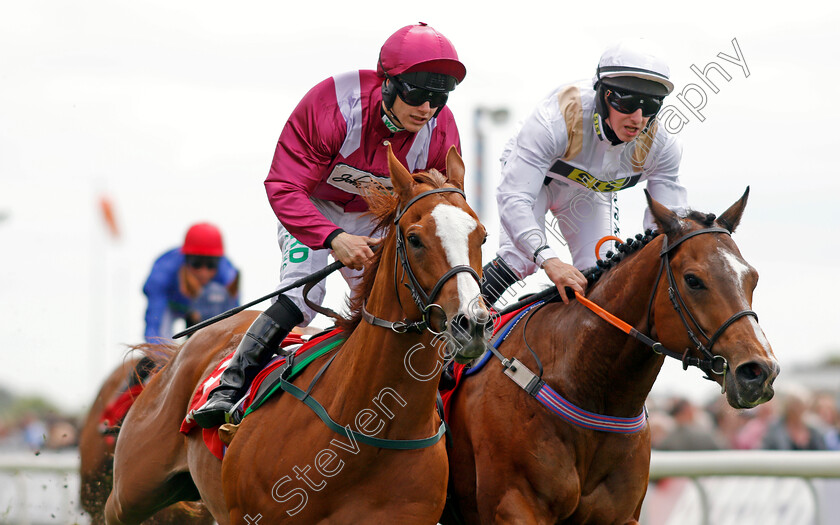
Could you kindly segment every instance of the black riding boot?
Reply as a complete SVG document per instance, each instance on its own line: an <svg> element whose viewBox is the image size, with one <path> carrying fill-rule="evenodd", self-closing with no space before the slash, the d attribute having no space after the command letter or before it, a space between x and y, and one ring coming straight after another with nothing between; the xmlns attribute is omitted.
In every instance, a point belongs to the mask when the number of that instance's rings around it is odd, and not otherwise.
<svg viewBox="0 0 840 525"><path fill-rule="evenodd" d="M227 369L222 373L219 384L211 393L208 401L193 414L196 423L203 428L212 428L228 421L230 413L247 388L250 383L275 353L279 345L292 329L303 321L303 315L295 304L286 296L280 295L277 301L255 319L240 343Z"/></svg>
<svg viewBox="0 0 840 525"><path fill-rule="evenodd" d="M497 257L483 267L483 278L481 284L481 294L488 305L494 304L498 299L512 284L516 283L519 279L502 258Z"/></svg>

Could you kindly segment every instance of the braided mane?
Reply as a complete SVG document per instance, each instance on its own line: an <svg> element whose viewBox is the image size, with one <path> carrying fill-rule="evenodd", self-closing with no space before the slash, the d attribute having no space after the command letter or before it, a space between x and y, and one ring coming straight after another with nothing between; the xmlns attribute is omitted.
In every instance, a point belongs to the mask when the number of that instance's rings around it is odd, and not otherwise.
<svg viewBox="0 0 840 525"><path fill-rule="evenodd" d="M638 251L659 235L659 232L647 228L643 234L636 234L634 238L628 238L625 243L620 244L616 247L617 252L609 251L605 254L605 259L596 261L596 266L582 271L587 280L589 286L597 282L604 273L613 268L629 255ZM694 210L689 210L684 218L698 223L704 227L712 227L716 219L716 214L701 212Z"/></svg>

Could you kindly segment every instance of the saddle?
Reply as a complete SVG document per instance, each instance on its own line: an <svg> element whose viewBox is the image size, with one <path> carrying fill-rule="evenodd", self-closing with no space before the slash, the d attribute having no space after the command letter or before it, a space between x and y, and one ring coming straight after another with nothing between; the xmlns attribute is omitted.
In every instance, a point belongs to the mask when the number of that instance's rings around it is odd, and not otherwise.
<svg viewBox="0 0 840 525"><path fill-rule="evenodd" d="M233 416L234 425L240 423L242 419L256 410L270 398L283 392L280 386L281 380L290 380L300 374L311 362L324 355L339 349L348 336L343 330L335 329L317 335L306 341L299 334L291 333L279 346L287 350L285 354L276 356L259 372L236 407ZM235 352L231 352L196 390L180 429L180 433L187 434L198 426L191 415L208 400L210 392L219 384L219 380ZM205 445L219 459L223 459L227 444L220 438L219 427L202 429ZM232 437L232 431L229 426L225 433ZM226 441L231 441L229 436Z"/></svg>

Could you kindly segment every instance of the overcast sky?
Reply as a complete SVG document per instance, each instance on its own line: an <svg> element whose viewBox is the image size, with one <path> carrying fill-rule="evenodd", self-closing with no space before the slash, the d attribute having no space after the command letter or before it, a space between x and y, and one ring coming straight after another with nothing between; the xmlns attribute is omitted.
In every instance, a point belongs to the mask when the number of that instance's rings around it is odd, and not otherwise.
<svg viewBox="0 0 840 525"><path fill-rule="evenodd" d="M619 38L644 35L665 47L676 91L698 106L702 88L706 106L695 114L673 96L667 99L689 119L679 133L685 147L681 171L693 208L720 214L750 186L750 201L735 240L761 277L753 305L784 369L817 361L840 347L836 329L840 266L836 125L840 120L836 99L839 8L830 2L798 2L793 9L776 9L763 2L575 2L425 2L420 10L405 2L333 2L104 1L68 2L34 0L0 4L0 345L0 384L19 394L39 393L71 411L88 407L103 378L121 359L127 345L142 341L145 300L140 289L153 260L163 251L179 245L189 224L206 219L221 226L229 255L242 272L244 302L274 290L279 262L274 219L262 186L285 118L308 89L323 78L348 70L374 67L380 45L397 28L423 20L450 37L467 67L467 77L449 99L460 128L468 179L476 181L475 112L478 107L507 107L512 119L501 125L482 118L485 142L482 220L492 234L484 256L492 257L499 238L494 193L502 145L535 104L556 85L591 77L603 48ZM669 362L653 391L702 397L716 394L715 386ZM620 194L624 237L641 231L643 192L638 187ZM103 195L113 202L121 235L113 239L106 230L97 203ZM701 69L716 61L730 78L710 74L719 92L715 93L690 70L693 65ZM331 279L330 306L340 308L343 282ZM718 56L737 57L736 40L746 67ZM469 187L474 205L479 192Z"/></svg>

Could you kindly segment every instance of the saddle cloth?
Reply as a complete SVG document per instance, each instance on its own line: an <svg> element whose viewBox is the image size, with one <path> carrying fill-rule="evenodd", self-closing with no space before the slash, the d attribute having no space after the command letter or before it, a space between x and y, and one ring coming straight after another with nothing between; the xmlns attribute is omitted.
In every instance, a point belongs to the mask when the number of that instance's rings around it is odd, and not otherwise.
<svg viewBox="0 0 840 525"><path fill-rule="evenodd" d="M237 422L255 410L276 393L279 388L277 380L282 373L290 379L298 374L315 359L339 347L347 337L342 330L335 329L306 341L300 334L291 334L281 343L280 348L286 348L288 353L293 353L292 370L286 371L286 355L275 356L258 374L235 409L234 418ZM191 415L206 402L212 390L219 384L221 375L229 364L235 352L231 352L219 364L203 383L199 385L189 405L187 414L180 427L180 433L187 434L198 426ZM203 439L209 450L220 460L224 457L226 447L219 438L218 427L202 429Z"/></svg>

